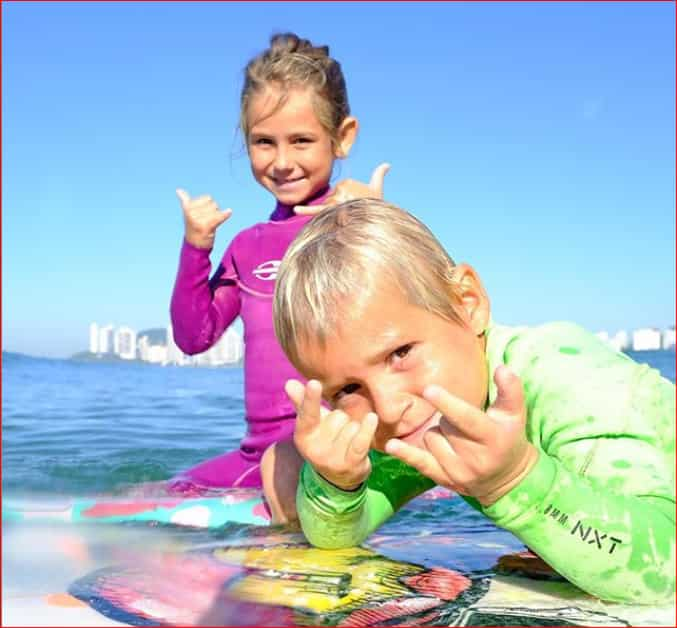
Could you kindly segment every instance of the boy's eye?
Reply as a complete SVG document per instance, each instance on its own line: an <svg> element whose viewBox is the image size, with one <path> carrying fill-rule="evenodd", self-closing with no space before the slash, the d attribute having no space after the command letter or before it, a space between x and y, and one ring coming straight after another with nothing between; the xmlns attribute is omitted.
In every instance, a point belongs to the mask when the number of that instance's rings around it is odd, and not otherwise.
<svg viewBox="0 0 677 628"><path fill-rule="evenodd" d="M254 145L266 145L273 144L271 140L267 138L257 138L253 141Z"/></svg>
<svg viewBox="0 0 677 628"><path fill-rule="evenodd" d="M294 142L298 144L303 144L310 143L313 141L309 138L305 137L299 137L294 140Z"/></svg>
<svg viewBox="0 0 677 628"><path fill-rule="evenodd" d="M406 344L400 347L399 347L391 354L393 358L401 360L407 357L407 356L411 351L414 345L410 344Z"/></svg>
<svg viewBox="0 0 677 628"><path fill-rule="evenodd" d="M345 386L336 393L334 395L332 400L337 401L343 397L347 395L351 394L355 392L360 388L359 384L353 383L354 384L349 384Z"/></svg>

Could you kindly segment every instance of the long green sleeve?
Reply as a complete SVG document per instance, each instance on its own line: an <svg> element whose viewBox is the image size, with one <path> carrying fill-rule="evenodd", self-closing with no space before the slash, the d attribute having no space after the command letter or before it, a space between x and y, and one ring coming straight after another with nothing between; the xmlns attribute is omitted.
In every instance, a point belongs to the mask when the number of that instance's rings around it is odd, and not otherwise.
<svg viewBox="0 0 677 628"><path fill-rule="evenodd" d="M372 472L366 483L354 491L343 491L325 480L306 462L302 469L297 494L297 509L302 528L309 542L318 547L330 549L359 545L367 536L389 518L406 502L435 485L433 481L423 476L414 469L394 458L372 450L369 455L372 463Z"/></svg>
<svg viewBox="0 0 677 628"><path fill-rule="evenodd" d="M510 530L562 575L584 590L606 600L646 603L667 599L675 594L675 386L652 369L612 350L592 335L572 324L556 323L522 333L496 328L497 342L490 343L490 362L502 361L522 376L528 408L527 438L541 450L537 465L522 483L483 512L499 526Z"/></svg>

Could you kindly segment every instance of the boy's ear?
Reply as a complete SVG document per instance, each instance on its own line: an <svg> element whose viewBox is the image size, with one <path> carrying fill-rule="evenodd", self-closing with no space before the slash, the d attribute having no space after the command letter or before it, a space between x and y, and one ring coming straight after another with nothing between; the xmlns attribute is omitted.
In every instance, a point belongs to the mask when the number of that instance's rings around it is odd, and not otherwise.
<svg viewBox="0 0 677 628"><path fill-rule="evenodd" d="M343 121L339 127L337 135L337 144L334 151L336 158L346 158L348 155L356 139L359 128L358 119L349 115Z"/></svg>
<svg viewBox="0 0 677 628"><path fill-rule="evenodd" d="M454 275L456 282L457 298L461 306L464 310L474 333L479 336L486 330L489 325L490 317L490 302L487 294L477 272L469 264L458 264L454 270Z"/></svg>

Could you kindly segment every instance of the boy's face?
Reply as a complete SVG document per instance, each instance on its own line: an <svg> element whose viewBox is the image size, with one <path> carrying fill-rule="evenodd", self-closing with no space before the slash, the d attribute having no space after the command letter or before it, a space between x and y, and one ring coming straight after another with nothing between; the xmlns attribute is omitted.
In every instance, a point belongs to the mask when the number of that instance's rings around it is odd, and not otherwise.
<svg viewBox="0 0 677 628"><path fill-rule="evenodd" d="M424 388L431 384L436 384L476 407L484 408L488 393L488 378L483 331L488 323L488 301L480 284L479 289L456 307L463 324L441 318L409 303L400 289L392 286L376 288L344 315L341 324L324 344L305 342L299 347L302 358L301 370L306 377L316 379L322 383L324 397L334 408L342 410L354 420L361 420L370 410L378 415L379 421L372 444L373 448L382 451L388 439L395 437L421 447L423 432L439 423L439 412L421 396Z"/></svg>

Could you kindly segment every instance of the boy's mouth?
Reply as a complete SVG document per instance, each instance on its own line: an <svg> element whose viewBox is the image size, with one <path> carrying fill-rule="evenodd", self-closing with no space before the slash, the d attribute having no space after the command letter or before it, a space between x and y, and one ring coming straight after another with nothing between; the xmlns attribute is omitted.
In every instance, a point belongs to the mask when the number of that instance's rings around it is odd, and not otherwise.
<svg viewBox="0 0 677 628"><path fill-rule="evenodd" d="M418 427L407 433L397 436L398 439L414 445L422 436L427 430L437 426L439 423L442 416L442 412L435 411L431 416L421 423Z"/></svg>

